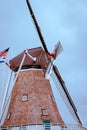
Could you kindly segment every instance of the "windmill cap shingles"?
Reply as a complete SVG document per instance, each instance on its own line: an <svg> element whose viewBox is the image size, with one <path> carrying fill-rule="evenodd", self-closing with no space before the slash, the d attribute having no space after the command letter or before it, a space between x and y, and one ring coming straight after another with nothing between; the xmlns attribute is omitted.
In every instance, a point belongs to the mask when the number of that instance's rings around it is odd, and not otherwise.
<svg viewBox="0 0 87 130"><path fill-rule="evenodd" d="M48 63L48 59L45 52L42 48L43 47L36 47L38 48L27 49L29 54L31 55L31 56L36 58L36 62L34 62L26 53L26 56L24 62L22 66L22 68L28 68L37 67L41 68L46 69ZM19 67L24 55L25 51L24 51L9 61L10 65L10 67L13 71L17 71L17 70Z"/></svg>

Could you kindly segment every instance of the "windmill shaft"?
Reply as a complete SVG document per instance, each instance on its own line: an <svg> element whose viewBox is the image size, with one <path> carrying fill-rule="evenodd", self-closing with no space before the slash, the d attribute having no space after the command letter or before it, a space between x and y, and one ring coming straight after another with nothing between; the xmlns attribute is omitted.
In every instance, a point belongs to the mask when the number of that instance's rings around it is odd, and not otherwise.
<svg viewBox="0 0 87 130"><path fill-rule="evenodd" d="M42 44L46 52L49 53L47 48L46 45L46 44L43 37L39 26L34 14L31 6L29 0L26 0L29 11L34 23L38 34L41 42L42 42Z"/></svg>

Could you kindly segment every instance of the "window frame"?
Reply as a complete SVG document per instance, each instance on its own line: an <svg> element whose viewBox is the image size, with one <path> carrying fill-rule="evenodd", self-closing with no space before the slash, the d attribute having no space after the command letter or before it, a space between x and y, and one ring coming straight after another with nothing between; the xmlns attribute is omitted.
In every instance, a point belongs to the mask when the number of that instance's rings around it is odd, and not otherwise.
<svg viewBox="0 0 87 130"><path fill-rule="evenodd" d="M23 94L22 97L22 102L27 102L28 100L28 94Z"/></svg>

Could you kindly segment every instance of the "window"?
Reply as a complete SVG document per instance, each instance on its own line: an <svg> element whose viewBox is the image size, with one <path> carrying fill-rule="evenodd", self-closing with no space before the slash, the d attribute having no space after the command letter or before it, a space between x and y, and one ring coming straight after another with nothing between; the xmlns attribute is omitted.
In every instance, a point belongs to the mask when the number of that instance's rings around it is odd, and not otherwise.
<svg viewBox="0 0 87 130"><path fill-rule="evenodd" d="M44 130L50 130L51 129L50 124L50 120L43 120L44 128Z"/></svg>
<svg viewBox="0 0 87 130"><path fill-rule="evenodd" d="M28 101L28 94L24 94L22 97L22 100L23 102Z"/></svg>
<svg viewBox="0 0 87 130"><path fill-rule="evenodd" d="M47 116L48 115L48 111L46 109L42 109L42 115Z"/></svg>

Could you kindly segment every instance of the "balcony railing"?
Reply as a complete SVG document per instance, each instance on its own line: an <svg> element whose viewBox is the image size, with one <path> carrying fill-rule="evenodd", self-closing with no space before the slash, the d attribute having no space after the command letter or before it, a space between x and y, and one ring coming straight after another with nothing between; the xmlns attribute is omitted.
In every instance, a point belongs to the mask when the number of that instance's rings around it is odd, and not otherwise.
<svg viewBox="0 0 87 130"><path fill-rule="evenodd" d="M0 127L0 130L87 130L87 128L82 127L78 125L67 125L63 126L59 125L54 125L46 126L46 127L43 125L23 125L19 126L15 126L3 127L4 128Z"/></svg>

